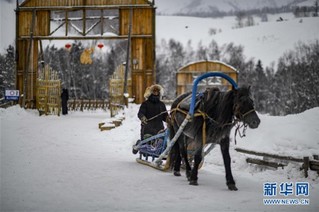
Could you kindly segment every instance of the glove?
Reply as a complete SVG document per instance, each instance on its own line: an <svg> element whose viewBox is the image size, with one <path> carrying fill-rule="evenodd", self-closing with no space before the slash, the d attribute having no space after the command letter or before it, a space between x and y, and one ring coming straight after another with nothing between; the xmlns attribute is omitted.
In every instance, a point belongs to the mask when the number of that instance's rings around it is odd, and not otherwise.
<svg viewBox="0 0 319 212"><path fill-rule="evenodd" d="M142 119L140 119L142 123L142 125L146 125L147 123L147 119L144 115L143 117L140 118Z"/></svg>

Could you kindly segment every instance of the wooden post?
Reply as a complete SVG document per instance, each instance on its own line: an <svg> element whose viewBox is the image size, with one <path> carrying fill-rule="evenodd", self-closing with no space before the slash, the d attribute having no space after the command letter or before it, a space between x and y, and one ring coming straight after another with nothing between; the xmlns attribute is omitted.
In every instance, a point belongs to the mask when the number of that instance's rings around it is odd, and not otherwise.
<svg viewBox="0 0 319 212"><path fill-rule="evenodd" d="M83 112L83 105L84 103L82 98L81 101L80 111Z"/></svg>
<svg viewBox="0 0 319 212"><path fill-rule="evenodd" d="M283 160L287 160L297 162L302 162L300 163L304 162L304 160L300 158L296 158L289 156L282 156L271 154L259 152L248 150L243 149L239 148L234 149L238 152L260 156L269 157Z"/></svg>
<svg viewBox="0 0 319 212"><path fill-rule="evenodd" d="M128 90L127 86L129 67L130 66L131 42L132 24L133 11L132 4L130 8L129 18L128 35L127 49L126 56L126 60L124 78L124 93L125 95L123 97L124 99L127 99L126 95L128 94ZM125 105L128 106L127 101L125 100Z"/></svg>
<svg viewBox="0 0 319 212"><path fill-rule="evenodd" d="M104 22L104 10L101 9L101 14L100 21L101 29L100 27L101 34L100 32L101 36L103 36L104 28L103 26Z"/></svg>
<svg viewBox="0 0 319 212"><path fill-rule="evenodd" d="M35 23L36 10L33 10L32 14L32 18L30 30L30 35L28 51L27 56L27 60L24 72L24 83L23 94L23 98L22 107L25 108L25 106L27 95L28 91L27 93L28 85L27 87L28 81L28 76L30 71L31 55L31 51L33 40L34 27Z"/></svg>
<svg viewBox="0 0 319 212"><path fill-rule="evenodd" d="M303 164L304 174L306 178L308 177L309 163L309 157L305 157L303 158L304 162Z"/></svg>

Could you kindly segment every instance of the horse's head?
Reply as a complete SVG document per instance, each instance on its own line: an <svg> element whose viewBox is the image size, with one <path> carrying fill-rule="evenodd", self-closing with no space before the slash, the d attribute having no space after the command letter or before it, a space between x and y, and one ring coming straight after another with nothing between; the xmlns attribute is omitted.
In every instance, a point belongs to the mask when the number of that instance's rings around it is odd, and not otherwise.
<svg viewBox="0 0 319 212"><path fill-rule="evenodd" d="M254 129L258 127L260 123L260 120L254 108L254 103L250 96L250 87L243 87L236 90L235 89L234 108L234 114L238 119L246 124L251 128Z"/></svg>

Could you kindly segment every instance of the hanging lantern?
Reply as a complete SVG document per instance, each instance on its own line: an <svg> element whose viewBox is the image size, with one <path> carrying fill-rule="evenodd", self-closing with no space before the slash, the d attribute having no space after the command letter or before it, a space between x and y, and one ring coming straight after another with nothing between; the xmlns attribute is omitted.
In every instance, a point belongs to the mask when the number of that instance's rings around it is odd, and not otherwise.
<svg viewBox="0 0 319 212"><path fill-rule="evenodd" d="M80 58L80 62L83 64L92 64L93 62L92 57L93 51L94 53L94 48L86 48L81 54Z"/></svg>
<svg viewBox="0 0 319 212"><path fill-rule="evenodd" d="M66 43L68 44L65 44L65 47L68 51L70 49L72 45L70 43Z"/></svg>
<svg viewBox="0 0 319 212"><path fill-rule="evenodd" d="M96 46L99 46L97 47L101 49L105 46L104 45L103 43L100 43Z"/></svg>

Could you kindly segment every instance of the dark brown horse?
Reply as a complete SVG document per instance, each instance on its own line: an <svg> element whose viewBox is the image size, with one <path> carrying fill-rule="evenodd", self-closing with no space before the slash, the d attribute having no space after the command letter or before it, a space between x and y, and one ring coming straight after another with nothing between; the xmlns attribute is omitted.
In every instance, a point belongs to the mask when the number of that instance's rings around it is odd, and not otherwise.
<svg viewBox="0 0 319 212"><path fill-rule="evenodd" d="M224 92L222 92L215 88L208 89L201 95L197 99L194 116L191 122L187 124L183 131L183 134L179 137L170 154L172 159L170 161L171 165L174 166L175 175L179 176L181 157L184 159L186 167L186 174L191 185L198 185L198 169L202 159L202 154L204 145L209 143L220 144L222 154L226 173L226 184L230 190L237 190L231 171L231 161L229 152L230 134L231 130L236 123L242 122L244 126L248 126L253 129L258 127L260 123L260 120L254 108L254 103L250 96L250 87L244 87ZM170 136L173 138L187 114L189 109L189 101L191 93L186 93L177 98L172 105L171 110ZM194 159L194 164L192 168L189 163L186 148L189 143L195 146Z"/></svg>

